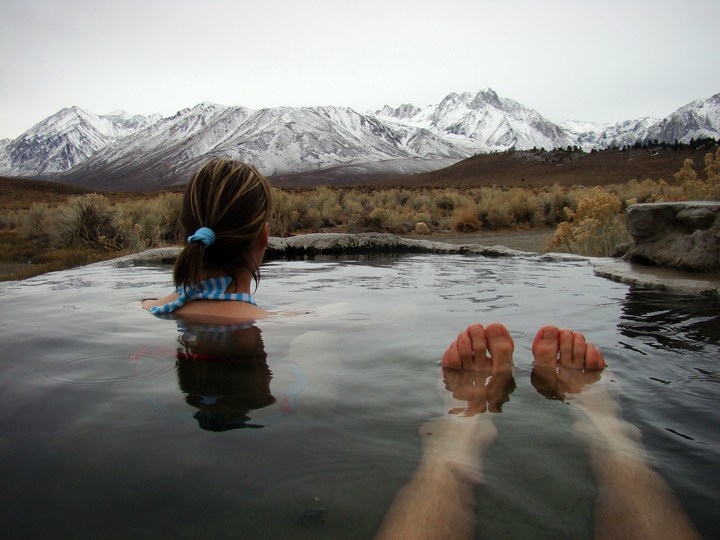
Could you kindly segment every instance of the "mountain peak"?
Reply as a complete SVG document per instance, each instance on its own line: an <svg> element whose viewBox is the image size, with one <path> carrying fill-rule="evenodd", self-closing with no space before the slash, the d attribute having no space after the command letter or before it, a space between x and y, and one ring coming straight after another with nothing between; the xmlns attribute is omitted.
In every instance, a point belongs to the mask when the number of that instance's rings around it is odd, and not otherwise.
<svg viewBox="0 0 720 540"><path fill-rule="evenodd" d="M380 110L375 113L380 116L390 117L400 119L409 119L418 114L421 110L420 108L409 103L404 103L394 109L387 105L386 105Z"/></svg>
<svg viewBox="0 0 720 540"><path fill-rule="evenodd" d="M473 105L479 108L486 104L491 105L499 109L502 107L500 99L495 91L489 88L485 88L487 89L480 90L475 96L472 102Z"/></svg>

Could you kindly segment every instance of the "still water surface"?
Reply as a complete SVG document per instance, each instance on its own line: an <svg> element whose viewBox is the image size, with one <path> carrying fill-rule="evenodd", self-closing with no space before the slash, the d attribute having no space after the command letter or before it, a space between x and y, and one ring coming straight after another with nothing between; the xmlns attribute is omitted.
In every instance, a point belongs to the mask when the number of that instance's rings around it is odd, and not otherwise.
<svg viewBox="0 0 720 540"><path fill-rule="evenodd" d="M493 415L499 434L486 459L486 483L477 489L479 538L591 538L595 485L585 451L572 435L570 405L544 398L530 384L532 337L546 322L578 329L602 349L611 368L604 376L619 389L624 417L640 428L654 463L705 537L710 538L720 525L716 511L720 482L720 303L713 299L633 288L596 277L584 261L548 261L537 257L501 258L427 255L271 262L265 265L256 298L265 309L295 312L248 327L190 326L153 317L140 309L139 299L166 293L171 288L169 268L115 268L98 265L0 285L0 427L0 527L5 538L58 537L87 538L371 538L395 493L410 477L420 457L419 425L447 411L447 396L438 374L438 361L447 344L470 322L505 322L515 340L516 388L500 414ZM245 363L183 358L186 351L213 356L229 349L242 352Z"/></svg>

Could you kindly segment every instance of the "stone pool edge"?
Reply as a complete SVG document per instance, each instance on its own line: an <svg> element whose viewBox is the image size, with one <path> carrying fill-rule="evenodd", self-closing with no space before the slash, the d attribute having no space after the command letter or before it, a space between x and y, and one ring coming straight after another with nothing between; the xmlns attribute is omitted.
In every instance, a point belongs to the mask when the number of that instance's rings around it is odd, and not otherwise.
<svg viewBox="0 0 720 540"><path fill-rule="evenodd" d="M275 260L288 256L336 255L366 253L406 254L423 253L480 255L490 257L534 256L541 260L585 260L592 266L595 274L601 277L626 284L658 289L714 296L720 296L720 275L692 273L631 263L618 259L585 257L560 253L541 254L521 251L498 245L488 246L477 244L451 244L426 240L404 238L392 234L378 233L345 234L341 233L314 233L285 238L270 237L265 260ZM182 247L167 247L153 249L90 265L137 266L172 265Z"/></svg>

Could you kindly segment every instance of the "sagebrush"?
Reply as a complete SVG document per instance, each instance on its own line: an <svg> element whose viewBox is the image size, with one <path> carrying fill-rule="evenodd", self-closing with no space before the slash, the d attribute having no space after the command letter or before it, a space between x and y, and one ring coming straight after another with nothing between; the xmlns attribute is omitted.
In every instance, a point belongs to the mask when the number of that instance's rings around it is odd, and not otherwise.
<svg viewBox="0 0 720 540"><path fill-rule="evenodd" d="M282 236L325 230L338 230L350 232L386 232L402 234L412 231L417 223L424 222L431 231L454 231L460 233L493 230L545 227L557 227L555 236L546 249L593 255L609 255L616 244L627 240L622 217L627 205L639 202L675 201L692 199L715 200L720 199L720 148L715 154L707 153L702 171L697 173L691 160L686 160L680 171L668 182L661 180L633 180L624 184L593 188L554 186L534 189L493 187L465 188L390 188L386 189L321 187L305 190L274 190L274 208L271 220L271 235ZM104 250L137 250L183 243L179 221L183 195L176 193L165 193L144 198L113 203L103 195L91 194L71 197L54 208L40 201L27 210L7 212L0 221L0 228L15 230L37 244L51 248L77 247Z"/></svg>

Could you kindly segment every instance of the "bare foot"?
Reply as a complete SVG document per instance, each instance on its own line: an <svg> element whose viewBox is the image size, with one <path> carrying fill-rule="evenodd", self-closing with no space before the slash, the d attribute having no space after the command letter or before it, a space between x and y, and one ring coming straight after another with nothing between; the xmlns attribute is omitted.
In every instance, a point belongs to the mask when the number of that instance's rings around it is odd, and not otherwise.
<svg viewBox="0 0 720 540"><path fill-rule="evenodd" d="M595 346L587 343L583 334L567 329L560 329L554 326L544 326L538 332L534 340L532 350L534 357L534 364L531 381L538 391L550 399L564 399L567 394L578 394L586 387L598 381L606 364L603 356Z"/></svg>
<svg viewBox="0 0 720 540"><path fill-rule="evenodd" d="M478 323L469 326L465 331L461 332L444 353L441 364L443 368L473 370L494 373L502 371L512 371L513 364L512 359L514 348L514 343L508 331L502 324L492 323L485 327Z"/></svg>
<svg viewBox="0 0 720 540"><path fill-rule="evenodd" d="M473 324L460 334L445 352L442 361L443 380L445 384L445 389L451 392L454 399L464 402L449 408L449 413L470 416L488 411L493 412L500 412L503 404L509 400L509 396L516 387L512 372L513 368L512 354L514 349L513 341L506 328L498 323L492 323L485 328L480 324Z"/></svg>

